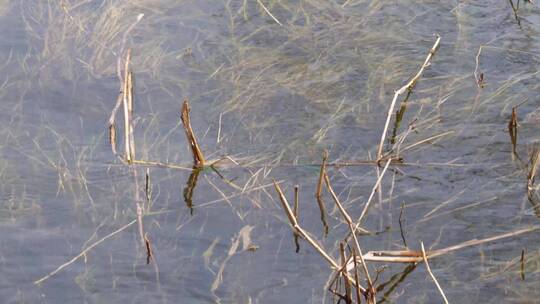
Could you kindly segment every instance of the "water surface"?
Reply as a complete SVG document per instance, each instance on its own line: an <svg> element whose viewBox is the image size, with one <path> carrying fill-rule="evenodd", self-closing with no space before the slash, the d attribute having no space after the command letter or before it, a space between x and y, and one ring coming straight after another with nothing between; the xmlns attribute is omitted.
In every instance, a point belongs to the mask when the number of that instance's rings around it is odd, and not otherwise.
<svg viewBox="0 0 540 304"><path fill-rule="evenodd" d="M338 257L338 244L348 229L328 194L324 194L330 230L325 237L315 196L322 150L329 150L331 162L374 159L392 95L416 73L439 34L441 46L405 105L400 97L396 110L402 109L399 125L394 113L387 138L404 138L401 155L407 164L391 168L363 226L376 234L359 238L364 251L404 249L399 226L400 212L408 248L419 249L421 240L428 247L439 248L512 231L538 224L537 195L527 198L528 160L539 139L540 124L533 117L538 108L540 45L538 5L522 1L516 15L508 1L265 1L261 1L282 26L255 1L5 1L0 1L0 97L2 109L0 113L0 227L0 298L6 303L331 303L335 301L325 287L332 273L318 253L301 240L299 253L295 253L294 237L270 182L278 180L292 201L293 185L300 185L300 222L333 256ZM533 302L538 298L539 241L535 232L458 251L430 261L432 270L452 303ZM200 172L190 203L183 195L192 171L152 166L127 166L114 156L108 142L108 119L120 89L116 65L123 45L131 49L135 88L135 133L137 158L189 166L192 159L178 113L185 97L191 101L193 128L208 159L230 156L241 164L219 169L225 180L212 170ZM403 277L377 295L379 300L394 303L438 303L442 300L423 264L407 273L407 265L393 264L380 273L377 283ZM333 186L352 217L358 217L377 177L375 165L328 168ZM136 223L112 236L39 285L33 283L108 235L136 219L136 197L145 205L144 228L153 245L154 259L149 266ZM515 154L507 128L513 107L525 102L517 108L519 129ZM143 201L146 168L152 185L150 203ZM519 258L523 249L526 257L522 281ZM483 74L484 87L479 89L474 74ZM445 136L420 144L413 144L446 132ZM370 264L372 274L383 265ZM140 13L145 16L129 31Z"/></svg>

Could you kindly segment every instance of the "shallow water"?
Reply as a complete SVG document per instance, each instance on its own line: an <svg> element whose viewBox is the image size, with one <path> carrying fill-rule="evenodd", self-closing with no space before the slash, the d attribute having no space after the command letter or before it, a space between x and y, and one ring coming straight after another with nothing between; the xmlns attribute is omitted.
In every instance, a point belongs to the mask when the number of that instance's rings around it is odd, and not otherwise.
<svg viewBox="0 0 540 304"><path fill-rule="evenodd" d="M435 249L538 225L537 194L527 199L527 166L533 148L539 141L540 124L531 118L538 105L540 46L539 4L520 3L516 16L508 1L398 1L317 1L262 1L282 26L264 11L257 1L0 1L0 97L2 108L0 115L0 199L0 297L3 303L331 303L336 301L325 288L332 272L323 259L303 240L296 254L292 232L271 183L277 179L292 202L294 184L300 186L299 214L302 225L336 258L338 245L348 229L327 192L324 196L330 230L325 237L315 196L322 151L328 149L331 161L365 160L374 158L393 93L415 74L435 41L435 33L442 37L440 48L406 103L395 105L405 111L395 131L398 140L407 134L401 146L405 165L391 166L363 226L376 234L359 238L364 251L404 249L399 226L400 211L407 247L418 250L421 242ZM538 297L540 253L535 232L460 250L431 260L429 264L451 303L534 302ZM125 37L125 48L131 48L135 84L136 158L190 166L191 155L178 115L183 98L190 98L193 128L208 159L230 156L241 164L218 169L223 178L210 169L200 172L190 204L183 195L192 171L152 166L126 166L113 154L108 141L108 118L118 95L117 59ZM407 265L392 264L380 274L377 283L387 287L376 296L381 303L440 303L441 297L422 264L407 273ZM328 168L332 185L353 218L358 218L378 175L373 165ZM149 266L136 223L104 240L81 257L38 285L33 283L136 218L136 196L145 207L144 228L152 244L154 257ZM513 106L517 106L519 128L515 155L507 128ZM480 46L477 74L483 73L485 88L479 89L473 75ZM146 168L150 174L151 200L146 203L144 189ZM525 249L524 276L522 280L519 259ZM394 115L387 138L391 138L396 124ZM422 140L444 133L440 138L415 145ZM383 265L369 264L372 275ZM141 12L145 16L128 32Z"/></svg>

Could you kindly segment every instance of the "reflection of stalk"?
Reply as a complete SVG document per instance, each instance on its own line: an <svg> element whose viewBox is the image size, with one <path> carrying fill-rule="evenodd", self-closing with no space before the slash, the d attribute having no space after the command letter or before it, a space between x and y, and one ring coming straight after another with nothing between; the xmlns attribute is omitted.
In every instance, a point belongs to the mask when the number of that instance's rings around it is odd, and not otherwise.
<svg viewBox="0 0 540 304"><path fill-rule="evenodd" d="M201 172L201 168L194 167L186 185L183 192L184 198L186 205L190 210L190 214L193 215L193 203L192 199L194 190L196 186L200 172Z"/></svg>
<svg viewBox="0 0 540 304"><path fill-rule="evenodd" d="M512 110L511 118L508 124L508 129L512 145L512 155L513 157L517 156L517 150L516 152L517 143L518 127L517 120L516 107L513 107Z"/></svg>
<svg viewBox="0 0 540 304"><path fill-rule="evenodd" d="M416 269L417 264L413 263L411 263L400 273L398 273L394 275L386 282L382 283L377 286L377 291L381 291L384 290L388 285L388 287L387 291L383 294L383 298L376 302L379 303L383 303L387 301L392 293L397 288L400 283L404 281L407 276L414 270Z"/></svg>
<svg viewBox="0 0 540 304"><path fill-rule="evenodd" d="M321 221L322 221L324 229L324 233L325 237L328 233L329 229L329 227L326 221L326 211L322 197L322 189L324 180L324 176L326 173L326 165L328 157L328 153L326 150L323 152L323 156L318 183L316 191L316 195L315 195L317 200L320 212Z"/></svg>
<svg viewBox="0 0 540 304"><path fill-rule="evenodd" d="M205 165L205 160L201 150L198 144L190 123L190 109L188 99L186 98L183 103L181 111L181 120L183 124L186 134L187 138L189 142L193 157L194 163L194 167L201 167Z"/></svg>
<svg viewBox="0 0 540 304"><path fill-rule="evenodd" d="M527 179L527 184L528 192L530 192L534 191L534 187L536 174L539 163L539 157L540 151L538 147L534 147L530 158L530 165L528 174Z"/></svg>
<svg viewBox="0 0 540 304"><path fill-rule="evenodd" d="M294 205L293 212L294 216L298 222L299 197L299 187L300 186L296 185L294 187ZM295 231L293 232L294 236L294 240L296 248L296 253L298 253L300 249L299 240L299 236L297 232Z"/></svg>
<svg viewBox="0 0 540 304"><path fill-rule="evenodd" d="M396 116L392 133L392 138L391 136L390 141L391 145L396 143L397 132L400 126L405 113L407 109L407 103L410 96L411 96L412 90L408 90L407 94L405 98L401 103L400 109L396 112Z"/></svg>

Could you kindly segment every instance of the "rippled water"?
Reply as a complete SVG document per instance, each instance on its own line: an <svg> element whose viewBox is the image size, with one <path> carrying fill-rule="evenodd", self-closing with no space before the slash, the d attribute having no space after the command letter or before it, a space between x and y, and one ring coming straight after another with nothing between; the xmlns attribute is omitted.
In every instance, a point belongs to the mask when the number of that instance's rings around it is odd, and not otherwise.
<svg viewBox="0 0 540 304"><path fill-rule="evenodd" d="M438 34L442 45L405 105L399 98L400 124L394 114L387 137L405 138L400 155L406 164L391 167L363 226L376 234L360 237L363 250L403 250L399 213L408 248L418 250L421 242L435 249L522 229L538 223L537 193L527 194L528 163L534 146L540 141L540 124L533 118L539 106L540 21L538 4L521 1L515 14L509 1L267 1L102 1L80 0L40 1L0 1L0 101L0 156L0 297L3 303L335 303L325 286L333 273L317 252L302 240L297 254L292 233L271 183L278 180L292 201L294 184L300 186L299 214L302 225L336 258L338 245L348 229L327 192L324 196L330 230L325 237L315 196L322 151L328 149L331 161L367 160L376 157L378 144L393 93L417 72ZM538 297L539 270L538 231L453 252L430 261L430 265L451 303L534 302ZM208 159L229 156L241 164L200 172L195 185L191 170L124 164L112 154L108 139L108 118L118 96L117 60L123 45L131 50L135 89L135 137L137 158L190 167L191 155L178 115L183 98L191 101L192 125ZM391 264L380 273L377 283L386 288L377 295L379 302L414 303L441 303L440 295L422 263L411 272L407 265ZM352 216L357 219L377 178L375 165L328 168L334 189ZM155 257L147 266L147 250L141 242L136 220L136 197L145 207L144 226ZM516 153L512 153L508 122L515 105L519 124ZM34 283L98 242L85 254L39 284ZM147 168L151 186L150 203L144 200ZM525 250L524 280L520 268L521 250ZM484 88L477 87L474 71L484 79ZM185 197L186 187L194 191L191 202ZM371 274L384 265L371 263ZM259 5L264 4L275 20Z"/></svg>

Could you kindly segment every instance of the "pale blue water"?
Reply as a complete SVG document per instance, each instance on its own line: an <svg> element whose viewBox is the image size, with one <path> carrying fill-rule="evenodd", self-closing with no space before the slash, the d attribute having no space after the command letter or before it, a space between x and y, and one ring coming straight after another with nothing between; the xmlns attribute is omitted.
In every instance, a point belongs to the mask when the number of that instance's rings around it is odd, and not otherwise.
<svg viewBox="0 0 540 304"><path fill-rule="evenodd" d="M325 284L332 273L321 257L303 241L296 255L292 234L271 184L273 178L282 183L292 201L292 185L300 184L300 222L337 258L337 243L348 232L329 196L325 196L331 230L324 238L314 195L319 168L307 165L319 162L322 150L329 149L331 161L374 158L392 94L416 72L438 34L442 36L441 47L410 98L398 135L416 118L416 127L402 147L450 130L452 134L402 153L407 164L388 174L383 184L382 203L376 201L364 226L380 234L360 238L364 250L403 249L398 220L402 202L406 240L410 249L418 249L421 241L435 249L515 230L539 223L527 196L525 166L532 148L540 139L538 122L525 118L538 108L540 45L538 4L520 3L518 24L508 1L459 2L417 1L388 2L352 1L342 8L343 1L262 1L283 25L279 25L254 1L219 1L5 1L0 4L0 144L0 297L3 303L331 303ZM222 174L247 190L232 188L211 170L201 173L194 191L192 211L185 205L184 192L190 171L151 167L152 203L144 222L157 260L146 266L146 249L141 246L136 224L117 234L39 285L32 284L94 243L136 218L134 174L111 154L106 123L119 91L115 65L123 34L140 12L146 15L128 36L126 44L133 51L137 157L189 166L191 158L182 127L178 127L180 106L184 96L191 99L193 127L209 159L228 155L251 167L221 169ZM455 252L429 262L451 303L534 302L538 296L538 237L532 233ZM329 168L334 188L353 216L358 217L377 176L372 166ZM421 264L385 296L388 303L441 303L441 297ZM512 158L507 126L512 107L527 99L517 110L520 123L517 151L523 162ZM235 253L228 256L241 228L251 226L251 250L245 250L241 240ZM484 73L486 87L478 91L473 75L479 45L484 45L478 71ZM404 270L408 265L392 265L380 275L379 284ZM522 249L526 251L525 280L521 281L518 260ZM142 197L145 167L136 167ZM377 295L381 301L388 288Z"/></svg>

